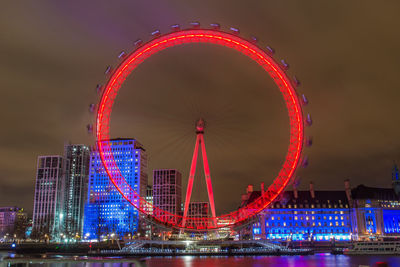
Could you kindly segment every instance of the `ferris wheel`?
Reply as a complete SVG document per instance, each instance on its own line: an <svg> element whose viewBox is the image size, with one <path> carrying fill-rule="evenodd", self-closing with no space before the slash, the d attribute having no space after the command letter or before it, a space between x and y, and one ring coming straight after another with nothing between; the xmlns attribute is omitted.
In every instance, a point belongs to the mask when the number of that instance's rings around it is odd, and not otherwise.
<svg viewBox="0 0 400 267"><path fill-rule="evenodd" d="M295 77L291 80L287 73L289 66L284 60L278 61L273 58L274 50L267 45L264 49L257 44L257 39L252 37L248 40L239 36L239 29L231 28L226 31L222 30L219 24L211 24L209 28L202 28L198 22L193 22L190 29L181 29L179 25L172 25L170 33L162 34L157 30L152 33L152 39L146 43L139 39L134 43L135 47L131 53L120 52L119 57L122 62L114 69L108 66L106 73L110 76L105 85L97 88L101 95L99 103L90 105L90 109L96 114L96 120L95 127L88 125L88 130L95 132L97 148L103 165L110 180L123 198L140 211L156 222L169 227L202 231L212 230L223 227L233 226L245 222L266 208L279 197L289 183L293 181L297 168L302 165L307 165L307 157L302 157L303 147L311 144L311 139L305 137L305 126L309 126L313 123L310 114L303 114L303 106L308 104L307 98L298 92L299 81ZM220 46L235 50L253 60L271 77L283 96L289 116L290 128L290 136L288 148L283 165L274 181L266 190L262 190L260 197L247 205L227 214L216 216L214 209L212 217L200 218L188 217L186 212L182 215L168 212L150 204L133 189L126 181L118 167L111 149L110 136L110 121L113 105L119 90L128 76L148 58L165 49L192 43L211 44Z"/></svg>

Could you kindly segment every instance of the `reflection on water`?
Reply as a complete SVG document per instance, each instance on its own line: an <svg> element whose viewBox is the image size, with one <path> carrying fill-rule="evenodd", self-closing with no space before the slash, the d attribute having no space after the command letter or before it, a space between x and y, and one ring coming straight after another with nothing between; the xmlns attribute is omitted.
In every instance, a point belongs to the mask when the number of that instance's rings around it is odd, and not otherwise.
<svg viewBox="0 0 400 267"><path fill-rule="evenodd" d="M335 266L346 267L350 266L359 267L359 265L373 266L377 262L387 262L392 267L396 267L400 266L400 257L390 256L347 256L343 255L317 254L316 255L302 256L266 256L244 257L189 257L191 256L176 258L151 258L146 261L148 267L232 267L247 266L251 267L272 266L277 266L282 267L286 266L291 267L311 267L315 266L328 267Z"/></svg>
<svg viewBox="0 0 400 267"><path fill-rule="evenodd" d="M311 267L315 266L328 267L334 266L347 267L359 267L360 265L371 266L378 262L386 262L392 267L400 266L400 257L392 256L350 256L340 255L320 254L305 256L270 256L238 257L202 257L196 256L168 257L136 258L101 258L71 257L61 256L49 258L46 260L32 257L17 263L8 263L7 260L1 259L11 255L4 253L0 253L0 267L6 266L15 267L25 266L40 267L146 267L240 267L244 266L253 267L269 266L290 267Z"/></svg>

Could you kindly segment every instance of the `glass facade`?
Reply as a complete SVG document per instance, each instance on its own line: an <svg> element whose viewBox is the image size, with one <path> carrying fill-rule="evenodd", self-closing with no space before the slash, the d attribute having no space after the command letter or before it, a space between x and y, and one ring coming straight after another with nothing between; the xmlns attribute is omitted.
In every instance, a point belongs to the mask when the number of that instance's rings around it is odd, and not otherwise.
<svg viewBox="0 0 400 267"><path fill-rule="evenodd" d="M64 157L67 162L64 185L64 200L62 214L57 215L62 218L63 234L62 238L68 238L81 239L83 228L83 219L84 207L86 200L89 171L90 151L88 146L72 144L68 144L64 146Z"/></svg>
<svg viewBox="0 0 400 267"><path fill-rule="evenodd" d="M63 193L62 188L65 169L65 161L63 157L56 155L54 156L38 156L35 188L33 218L33 225L31 238L38 239L44 238L47 239L51 239L57 237L60 233L60 229L62 228L60 215L62 210Z"/></svg>
<svg viewBox="0 0 400 267"><path fill-rule="evenodd" d="M126 236L135 234L139 228L139 212L121 196L109 179L102 164L98 151L91 151L90 163L89 182L88 199L85 206L84 221L84 239L100 239L105 238L109 235L115 235L120 238ZM110 141L113 154L117 165L128 184L143 197L146 197L147 177L147 160L146 153L142 146L135 139L112 139Z"/></svg>

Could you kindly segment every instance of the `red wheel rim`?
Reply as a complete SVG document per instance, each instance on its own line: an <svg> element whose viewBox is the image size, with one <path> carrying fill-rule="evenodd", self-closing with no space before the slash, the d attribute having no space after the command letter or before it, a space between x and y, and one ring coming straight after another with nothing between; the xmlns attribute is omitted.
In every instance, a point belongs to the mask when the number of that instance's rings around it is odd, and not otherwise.
<svg viewBox="0 0 400 267"><path fill-rule="evenodd" d="M246 206L235 211L217 217L217 226L213 222L215 218L186 218L186 228L197 230L207 230L234 225L247 220L269 206L285 188L294 175L299 165L304 142L304 130L303 115L300 101L291 81L276 61L266 52L253 43L246 40L236 35L217 30L197 29L191 29L174 32L160 36L144 44L128 55L116 69L105 86L97 111L96 126L96 137L99 154L105 170L111 181L122 196L137 209L153 218L157 221L166 225L177 228L183 228L181 215L170 213L153 206L137 194L126 181L117 166L110 145L109 126L113 103L121 86L129 74L141 64L144 60L157 52L170 47L191 43L211 43L234 49L254 60L269 74L281 91L287 108L290 121L290 140L288 150L282 167L274 181L260 197ZM149 209L153 211L150 215Z"/></svg>

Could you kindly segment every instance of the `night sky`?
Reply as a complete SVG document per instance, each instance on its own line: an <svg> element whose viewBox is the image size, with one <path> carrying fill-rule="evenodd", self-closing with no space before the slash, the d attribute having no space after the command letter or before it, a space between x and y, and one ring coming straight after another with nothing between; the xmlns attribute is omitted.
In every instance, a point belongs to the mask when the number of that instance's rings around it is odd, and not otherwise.
<svg viewBox="0 0 400 267"><path fill-rule="evenodd" d="M170 31L170 25L178 23L186 27L192 21L199 21L204 27L217 21L225 29L236 26L244 37L257 36L261 46L270 45L276 49L276 59L284 58L290 65L289 74L298 76L302 83L300 91L308 96L310 103L304 110L312 114L314 125L306 131L314 140L314 147L304 150L310 160L309 168L298 171L303 189L313 180L317 189L343 189L343 179L349 178L353 186L363 183L372 186L389 187L394 159L400 164L400 125L399 121L400 81L400 34L399 1L310 1L103 1L5 1L0 8L0 79L1 83L0 180L0 206L17 205L32 211L37 156L62 154L64 142L94 144L94 138L86 133L85 126L95 119L88 111L88 105L97 101L95 85L106 81L104 74L107 65L118 65L117 55L123 50L130 52L136 39L149 40L151 32L158 28L163 34ZM277 87L256 63L235 51L209 44L193 44L168 49L150 58L128 78L116 100L111 120L111 137L135 137L147 150L149 161L149 178L153 168L178 168L183 174L184 192L195 140L194 121L203 116L207 122L205 138L218 213L236 209L247 184L253 183L258 190L260 182L271 183L284 159L289 139L287 111ZM199 160L192 200L207 200L201 164Z"/></svg>

